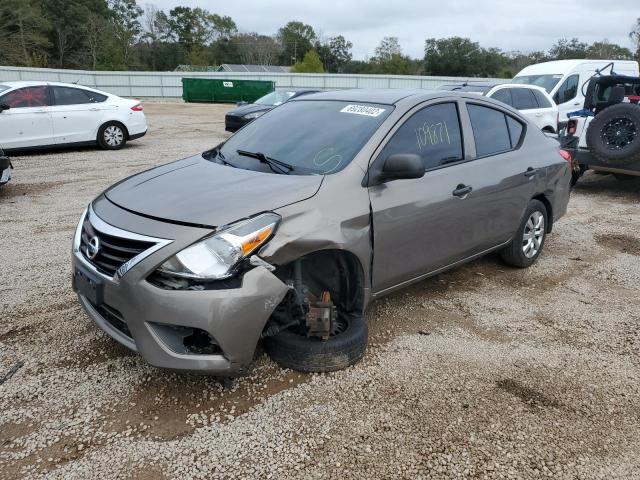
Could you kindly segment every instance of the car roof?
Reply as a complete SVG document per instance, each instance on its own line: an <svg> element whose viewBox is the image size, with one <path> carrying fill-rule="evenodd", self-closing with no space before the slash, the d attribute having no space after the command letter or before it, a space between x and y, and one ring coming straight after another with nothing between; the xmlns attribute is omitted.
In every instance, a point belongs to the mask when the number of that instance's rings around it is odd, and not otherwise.
<svg viewBox="0 0 640 480"><path fill-rule="evenodd" d="M469 81L454 83L444 84L439 87L492 87L504 84L505 82L497 82L477 81L473 81Z"/></svg>
<svg viewBox="0 0 640 480"><path fill-rule="evenodd" d="M319 92L323 90L321 90L317 88L305 88L289 87L291 88L283 87L277 87L276 90L277 91L294 92L298 93L299 92Z"/></svg>
<svg viewBox="0 0 640 480"><path fill-rule="evenodd" d="M345 90L335 90L322 92L295 98L289 101L318 101L316 100L335 101L360 102L393 105L409 97L420 97L420 100L424 99L450 96L457 92L416 89L347 89Z"/></svg>
<svg viewBox="0 0 640 480"><path fill-rule="evenodd" d="M80 84L66 83L62 82L42 81L10 81L6 82L0 81L0 84L7 86L11 88L20 88L36 86L43 86L45 85L70 87L81 88L97 92L97 93L108 94L108 93L96 89L92 87Z"/></svg>

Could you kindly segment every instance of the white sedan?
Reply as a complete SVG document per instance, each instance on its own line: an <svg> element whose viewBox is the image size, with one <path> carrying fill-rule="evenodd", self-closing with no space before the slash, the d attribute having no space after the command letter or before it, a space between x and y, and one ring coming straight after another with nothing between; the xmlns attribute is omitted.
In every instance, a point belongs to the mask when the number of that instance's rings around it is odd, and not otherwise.
<svg viewBox="0 0 640 480"><path fill-rule="evenodd" d="M21 81L0 83L0 146L6 150L65 146L98 145L105 149L120 149L129 141L144 136L147 131L147 124L142 105L139 101L127 99L79 85L52 82Z"/></svg>
<svg viewBox="0 0 640 480"><path fill-rule="evenodd" d="M557 133L559 119L557 106L547 92L543 88L532 85L488 82L469 82L458 84L444 85L439 89L475 93L486 96L503 102L518 110L543 131L550 133Z"/></svg>

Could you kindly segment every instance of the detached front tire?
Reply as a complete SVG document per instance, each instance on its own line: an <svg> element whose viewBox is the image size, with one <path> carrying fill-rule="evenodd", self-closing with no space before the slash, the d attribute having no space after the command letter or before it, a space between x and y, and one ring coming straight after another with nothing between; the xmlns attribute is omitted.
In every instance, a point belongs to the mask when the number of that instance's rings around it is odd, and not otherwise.
<svg viewBox="0 0 640 480"><path fill-rule="evenodd" d="M366 320L359 316L343 316L339 321L344 323L340 331L332 335L326 341L315 337L307 337L303 330L298 331L294 329L285 330L272 337L265 338L265 347L271 358L283 367L305 372L329 372L344 369L356 363L364 356L368 342L368 328Z"/></svg>
<svg viewBox="0 0 640 480"><path fill-rule="evenodd" d="M98 132L97 141L100 147L107 150L118 150L124 147L127 141L127 132L125 127L120 122L108 122L101 126Z"/></svg>
<svg viewBox="0 0 640 480"><path fill-rule="evenodd" d="M511 243L500 252L502 259L508 264L520 268L525 268L530 266L536 261L543 249L546 236L548 217L548 213L544 204L538 200L532 200L529 204L518 229Z"/></svg>

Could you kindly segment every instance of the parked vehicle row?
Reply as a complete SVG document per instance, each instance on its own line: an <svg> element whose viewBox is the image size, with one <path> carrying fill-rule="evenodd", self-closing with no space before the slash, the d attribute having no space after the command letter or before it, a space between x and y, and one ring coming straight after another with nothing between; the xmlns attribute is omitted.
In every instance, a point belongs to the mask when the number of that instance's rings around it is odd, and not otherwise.
<svg viewBox="0 0 640 480"><path fill-rule="evenodd" d="M556 133L558 124L558 109L554 102L543 88L531 85L516 85L509 83L485 82L466 82L459 84L443 85L440 89L445 90L475 93L500 101L518 110L541 130L550 133Z"/></svg>
<svg viewBox="0 0 640 480"><path fill-rule="evenodd" d="M289 88L287 89L277 89L260 98L252 103L240 103L237 107L228 112L225 117L225 130L231 132L235 132L243 126L262 115L273 108L287 101L300 96L319 92L319 89L295 89Z"/></svg>
<svg viewBox="0 0 640 480"><path fill-rule="evenodd" d="M46 148L62 146L98 145L105 149L121 149L128 141L144 136L147 131L147 124L140 101L126 99L86 87L69 84L50 82L5 82L0 85L0 144L7 150L30 148Z"/></svg>
<svg viewBox="0 0 640 480"><path fill-rule="evenodd" d="M260 338L271 356L283 366L305 371L331 371L349 366L363 357L368 338L366 311L370 302L400 288L496 250L508 264L519 267L531 266L543 251L546 236L567 208L571 170L566 153L517 110L493 99L465 93L392 90L347 90L304 95L270 110L209 151L135 175L111 187L90 204L79 220L73 243L73 286L86 313L109 335L156 366L228 376L247 371Z"/></svg>

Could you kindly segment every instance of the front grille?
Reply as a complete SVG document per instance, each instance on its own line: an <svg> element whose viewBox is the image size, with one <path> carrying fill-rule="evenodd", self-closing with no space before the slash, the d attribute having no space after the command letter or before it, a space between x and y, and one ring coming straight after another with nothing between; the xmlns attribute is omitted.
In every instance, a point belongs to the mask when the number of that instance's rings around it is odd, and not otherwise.
<svg viewBox="0 0 640 480"><path fill-rule="evenodd" d="M84 258L101 272L109 276L113 277L118 269L127 262L149 248L155 245L153 242L148 242L126 238L108 235L95 229L87 217L83 224L81 236L80 247L81 252ZM93 259L89 258L88 252L89 243L95 236L99 246L98 251Z"/></svg>

